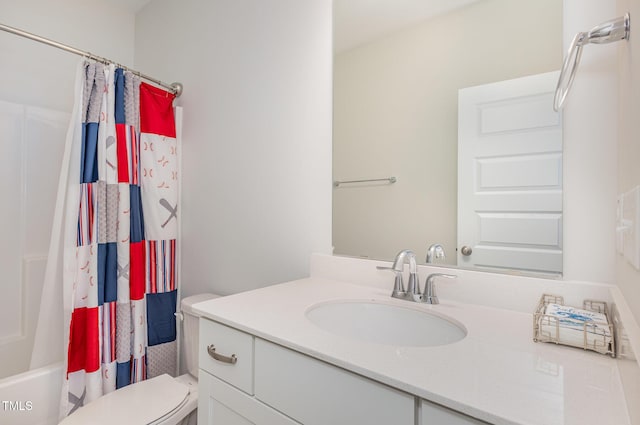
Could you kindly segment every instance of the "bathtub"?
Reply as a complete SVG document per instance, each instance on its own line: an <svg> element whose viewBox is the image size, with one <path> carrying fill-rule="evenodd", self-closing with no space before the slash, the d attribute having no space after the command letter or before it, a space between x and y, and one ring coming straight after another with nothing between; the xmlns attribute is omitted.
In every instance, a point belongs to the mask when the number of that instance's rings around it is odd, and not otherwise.
<svg viewBox="0 0 640 425"><path fill-rule="evenodd" d="M0 424L23 425L54 425L58 423L58 418L61 386L63 378L63 363L58 363L5 378L0 381Z"/></svg>

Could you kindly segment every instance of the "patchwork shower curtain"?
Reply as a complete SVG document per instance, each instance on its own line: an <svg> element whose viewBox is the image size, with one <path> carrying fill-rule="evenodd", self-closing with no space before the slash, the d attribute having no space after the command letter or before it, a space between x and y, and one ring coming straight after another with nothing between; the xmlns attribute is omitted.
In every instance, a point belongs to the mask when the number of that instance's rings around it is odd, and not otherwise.
<svg viewBox="0 0 640 425"><path fill-rule="evenodd" d="M66 203L66 220L63 279L68 347L66 371L61 403L61 416L66 416L81 406L105 394L127 385L165 373L175 375L177 354L175 317L177 298L176 242L178 225L178 147L173 105L174 95L143 82L135 75L114 66L83 62L76 87L76 101L67 143L71 150Z"/></svg>

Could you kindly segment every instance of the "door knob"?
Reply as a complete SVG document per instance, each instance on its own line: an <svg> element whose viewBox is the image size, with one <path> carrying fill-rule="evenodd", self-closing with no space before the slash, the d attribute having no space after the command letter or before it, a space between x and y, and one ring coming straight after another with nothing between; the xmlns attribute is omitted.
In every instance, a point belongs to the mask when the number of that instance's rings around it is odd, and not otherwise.
<svg viewBox="0 0 640 425"><path fill-rule="evenodd" d="M468 246L463 246L461 249L461 254L465 256L468 256L472 254L472 248Z"/></svg>

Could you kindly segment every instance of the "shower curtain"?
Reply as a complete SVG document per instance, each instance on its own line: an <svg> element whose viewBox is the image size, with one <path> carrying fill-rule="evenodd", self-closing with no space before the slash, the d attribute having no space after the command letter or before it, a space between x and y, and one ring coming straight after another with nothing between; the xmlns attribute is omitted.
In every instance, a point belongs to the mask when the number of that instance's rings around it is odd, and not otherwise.
<svg viewBox="0 0 640 425"><path fill-rule="evenodd" d="M143 82L136 75L111 65L83 62L80 66L76 83L76 98L68 135L61 184L64 202L62 243L63 259L62 283L64 298L66 373L62 392L60 416L64 417L96 398L127 385L165 373L174 375L177 369L176 325L177 281L176 249L178 228L178 145L173 105L174 95ZM47 275L55 275L55 265L51 271L48 264Z"/></svg>

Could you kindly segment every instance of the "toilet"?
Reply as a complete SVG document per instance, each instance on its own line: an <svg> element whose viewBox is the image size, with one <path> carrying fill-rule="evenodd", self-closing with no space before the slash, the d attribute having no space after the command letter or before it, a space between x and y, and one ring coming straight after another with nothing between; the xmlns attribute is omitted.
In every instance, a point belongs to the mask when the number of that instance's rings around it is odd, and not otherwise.
<svg viewBox="0 0 640 425"><path fill-rule="evenodd" d="M194 304L219 297L213 294L200 294L184 298L181 302L181 312L176 315L182 319L183 327L183 352L188 373L174 378L166 374L132 384L104 396L80 408L62 421L59 425L110 425L114 424L149 425L195 425L198 396L197 378L198 374L198 340L199 318L192 308Z"/></svg>

